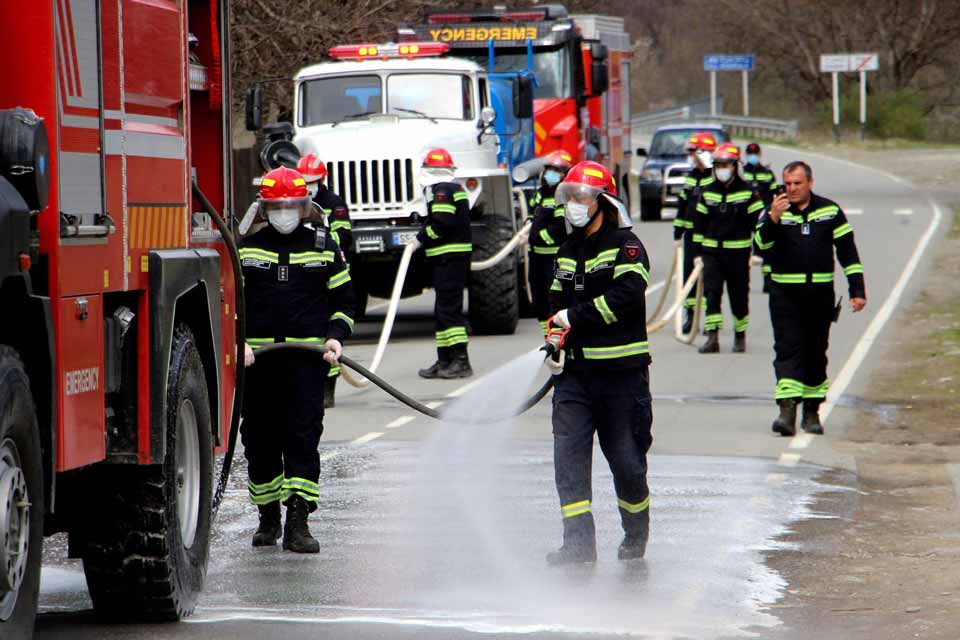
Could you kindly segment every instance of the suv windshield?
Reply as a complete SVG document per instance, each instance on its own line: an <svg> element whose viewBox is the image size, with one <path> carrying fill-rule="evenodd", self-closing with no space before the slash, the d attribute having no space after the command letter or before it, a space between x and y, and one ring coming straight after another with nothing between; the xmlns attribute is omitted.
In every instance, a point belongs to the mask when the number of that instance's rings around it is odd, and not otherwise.
<svg viewBox="0 0 960 640"><path fill-rule="evenodd" d="M378 76L340 76L314 79L303 82L300 87L300 103L299 126L307 126L338 122L363 114L378 113L382 112L382 96L381 81Z"/></svg>
<svg viewBox="0 0 960 640"><path fill-rule="evenodd" d="M657 132L654 137L649 150L649 156L683 156L687 155L686 146L688 139L694 134L704 129L691 128L693 129L677 129ZM725 131L712 130L707 130L716 137L718 144L729 141Z"/></svg>
<svg viewBox="0 0 960 640"><path fill-rule="evenodd" d="M472 84L469 76L458 74L424 73L411 73L407 74L393 74L387 78L387 113L395 114L403 118L418 118L469 120L475 117L473 99Z"/></svg>
<svg viewBox="0 0 960 640"><path fill-rule="evenodd" d="M534 99L548 99L567 98L572 96L572 69L567 47L561 46L548 49L538 48L534 50L533 61L533 69L537 83L534 93ZM527 67L527 49L510 47L502 49L498 48L495 52L495 72L510 72L525 71ZM472 52L461 54L458 50L457 55L467 58L486 68L488 64L488 56L485 50L481 53Z"/></svg>

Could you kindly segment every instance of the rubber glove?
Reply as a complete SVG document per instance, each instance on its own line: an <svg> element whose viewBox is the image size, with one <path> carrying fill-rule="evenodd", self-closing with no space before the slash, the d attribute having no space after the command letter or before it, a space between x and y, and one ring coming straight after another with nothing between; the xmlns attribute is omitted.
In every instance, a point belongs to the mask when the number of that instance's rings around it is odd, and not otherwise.
<svg viewBox="0 0 960 640"><path fill-rule="evenodd" d="M559 351L557 354L546 359L546 364L552 375L558 375L562 373L565 362L565 352Z"/></svg>
<svg viewBox="0 0 960 640"><path fill-rule="evenodd" d="M247 344L245 344L244 349L244 366L247 367L251 366L255 361L255 355L253 349Z"/></svg>
<svg viewBox="0 0 960 640"><path fill-rule="evenodd" d="M327 362L332 365L338 364L339 359L342 354L342 345L337 339L328 339L324 345L327 350L323 355L323 359Z"/></svg>
<svg viewBox="0 0 960 640"><path fill-rule="evenodd" d="M568 316L568 309L564 309L557 312L553 317L553 322L558 326L564 329L570 329L571 327L570 322Z"/></svg>

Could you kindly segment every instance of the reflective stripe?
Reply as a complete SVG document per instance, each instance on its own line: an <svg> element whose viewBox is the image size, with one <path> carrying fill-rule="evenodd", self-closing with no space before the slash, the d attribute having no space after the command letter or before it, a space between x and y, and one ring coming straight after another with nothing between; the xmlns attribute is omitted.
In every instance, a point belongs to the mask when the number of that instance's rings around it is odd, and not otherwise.
<svg viewBox="0 0 960 640"><path fill-rule="evenodd" d="M435 339L437 347L447 347L468 342L468 336L465 327L460 326L449 328L435 333Z"/></svg>
<svg viewBox="0 0 960 640"><path fill-rule="evenodd" d="M239 252L241 260L248 258L252 258L257 259L275 264L279 263L279 254L261 249L249 247L240 248Z"/></svg>
<svg viewBox="0 0 960 640"><path fill-rule="evenodd" d="M726 202L732 204L736 204L750 200L753 195L751 191L739 191L727 195Z"/></svg>
<svg viewBox="0 0 960 640"><path fill-rule="evenodd" d="M589 499L561 506L562 518L568 518L573 517L591 512L591 503Z"/></svg>
<svg viewBox="0 0 960 640"><path fill-rule="evenodd" d="M558 291L558 292L562 291L562 287L558 279L555 278L552 283L550 289L552 291Z"/></svg>
<svg viewBox="0 0 960 640"><path fill-rule="evenodd" d="M848 223L844 223L833 230L833 238L836 239L853 232L852 226Z"/></svg>
<svg viewBox="0 0 960 640"><path fill-rule="evenodd" d="M816 386L809 386L805 385L803 386L802 397L806 399L808 398L813 399L821 399L825 398L829 389L829 381L827 380Z"/></svg>
<svg viewBox="0 0 960 640"><path fill-rule="evenodd" d="M704 239L704 238L703 234L699 233L695 233L693 236L693 241L696 243L702 243Z"/></svg>
<svg viewBox="0 0 960 640"><path fill-rule="evenodd" d="M835 205L829 205L815 210L807 215L807 220L811 222L818 219L835 215L839 213L839 208Z"/></svg>
<svg viewBox="0 0 960 640"><path fill-rule="evenodd" d="M764 206L762 201L756 201L748 206L747 212L752 213L763 210Z"/></svg>
<svg viewBox="0 0 960 640"><path fill-rule="evenodd" d="M539 321L538 321L542 333L544 337L546 337L548 329L547 325L547 321L543 320Z"/></svg>
<svg viewBox="0 0 960 640"><path fill-rule="evenodd" d="M560 270L564 270L572 272L576 270L576 261L573 259L562 257L557 257L557 265Z"/></svg>
<svg viewBox="0 0 960 640"><path fill-rule="evenodd" d="M750 248L752 244L752 239L744 239L742 240L725 240L721 242L721 247L725 249L739 249Z"/></svg>
<svg viewBox="0 0 960 640"><path fill-rule="evenodd" d="M768 250L773 247L775 241L771 241L767 243L763 243L760 233L759 229L755 234L754 238L758 247L762 250Z"/></svg>
<svg viewBox="0 0 960 640"><path fill-rule="evenodd" d="M723 322L724 318L721 312L716 314L706 314L704 321L704 328L709 331L723 329Z"/></svg>
<svg viewBox="0 0 960 640"><path fill-rule="evenodd" d="M641 264L622 264L616 266L614 270L614 280L627 273L638 273L645 281L649 283L649 275L645 267Z"/></svg>
<svg viewBox="0 0 960 640"><path fill-rule="evenodd" d="M541 203L542 206L551 208L556 206L556 202L555 198L549 197L551 198L544 198Z"/></svg>
<svg viewBox="0 0 960 640"><path fill-rule="evenodd" d="M353 228L349 220L336 220L330 224L330 231L336 231L340 229L345 229L349 230Z"/></svg>
<svg viewBox="0 0 960 640"><path fill-rule="evenodd" d="M351 332L354 330L355 324L354 320L346 314L338 311L333 314L330 318L331 322L335 320L341 320L345 322L348 326Z"/></svg>
<svg viewBox="0 0 960 640"><path fill-rule="evenodd" d="M348 269L345 269L329 279L327 285L328 290L336 288L350 281L351 277Z"/></svg>
<svg viewBox="0 0 960 640"><path fill-rule="evenodd" d="M426 249L426 257L433 257L450 253L468 253L472 251L472 243L451 243Z"/></svg>
<svg viewBox="0 0 960 640"><path fill-rule="evenodd" d="M807 275L802 273L796 274L785 274L771 273L771 277L774 283L789 284L805 284L807 280Z"/></svg>
<svg viewBox="0 0 960 640"><path fill-rule="evenodd" d="M539 235L542 240L546 243L551 245L556 244L555 242L546 229L541 229Z"/></svg>
<svg viewBox="0 0 960 640"><path fill-rule="evenodd" d="M772 267L768 264L763 264L762 268L762 272L767 276L769 276L770 275L772 271Z"/></svg>
<svg viewBox="0 0 960 640"><path fill-rule="evenodd" d="M779 400L781 399L801 397L803 393L804 385L798 380L787 378L782 378L777 381L775 393L775 399Z"/></svg>
<svg viewBox="0 0 960 640"><path fill-rule="evenodd" d="M561 218L565 217L565 207L560 207L554 209L554 217L557 218Z"/></svg>
<svg viewBox="0 0 960 640"><path fill-rule="evenodd" d="M689 220L679 218L675 218L673 225L675 227L691 229L694 227L693 222Z"/></svg>
<svg viewBox="0 0 960 640"><path fill-rule="evenodd" d="M740 318L734 317L734 328L735 332L743 332L748 328L749 324L749 316L744 316L746 317Z"/></svg>
<svg viewBox="0 0 960 640"><path fill-rule="evenodd" d="M605 296L601 295L593 300L593 304L600 314L605 323L609 325L610 324L617 322L617 318L610 308L605 299Z"/></svg>
<svg viewBox="0 0 960 640"><path fill-rule="evenodd" d="M285 341L290 343L307 344L318 344L323 345L326 341L326 337L308 337L300 338L286 337Z"/></svg>
<svg viewBox="0 0 960 640"><path fill-rule="evenodd" d="M313 262L332 262L334 259L334 251L325 251L321 252L307 251L309 252L291 253L289 257L289 265L305 264Z"/></svg>
<svg viewBox="0 0 960 640"><path fill-rule="evenodd" d="M703 202L698 202L696 206L696 212L704 214L708 214L708 210L706 206Z"/></svg>
<svg viewBox="0 0 960 640"><path fill-rule="evenodd" d="M341 371L341 366L331 366L327 376L329 378L335 378L340 375Z"/></svg>
<svg viewBox="0 0 960 640"><path fill-rule="evenodd" d="M702 194L703 198L710 204L715 204L720 203L723 198L722 194L717 193L709 191Z"/></svg>
<svg viewBox="0 0 960 640"><path fill-rule="evenodd" d="M258 505L265 505L282 499L283 495L282 489L283 475L281 474L269 482L261 484L256 484L248 481L248 494L252 503Z"/></svg>
<svg viewBox="0 0 960 640"><path fill-rule="evenodd" d="M255 338L247 337L246 342L250 345L253 350L256 350L267 344L271 344L275 342L273 338Z"/></svg>
<svg viewBox="0 0 960 640"><path fill-rule="evenodd" d="M453 197L453 201L456 202L464 200L468 200L469 197L467 193L462 191L459 191L454 193Z"/></svg>
<svg viewBox="0 0 960 640"><path fill-rule="evenodd" d="M864 266L860 263L853 263L843 268L844 274L848 276L855 274L864 274Z"/></svg>
<svg viewBox="0 0 960 640"><path fill-rule="evenodd" d="M697 180L691 176L688 175L684 180L684 185L693 187L697 186Z"/></svg>
<svg viewBox="0 0 960 640"><path fill-rule="evenodd" d="M433 202L430 206L430 211L433 213L447 213L456 214L456 207L454 204L438 203Z"/></svg>
<svg viewBox="0 0 960 640"><path fill-rule="evenodd" d="M317 502L319 497L319 486L317 483L297 477L283 479L283 489L285 493L289 495L294 494L298 495L308 502Z"/></svg>
<svg viewBox="0 0 960 640"><path fill-rule="evenodd" d="M811 279L812 283L825 283L834 281L834 275L833 271L828 273L811 273Z"/></svg>
<svg viewBox="0 0 960 640"><path fill-rule="evenodd" d="M541 255L553 255L557 254L559 250L559 246L542 247L544 246L531 246L531 250L536 254Z"/></svg>
<svg viewBox="0 0 960 640"><path fill-rule="evenodd" d="M593 258L585 260L584 267L586 272L592 272L603 263L615 261L618 253L620 249L611 249L602 251Z"/></svg>
<svg viewBox="0 0 960 640"><path fill-rule="evenodd" d="M804 221L803 217L789 212L784 212L781 216L781 223L784 222L798 224L802 224Z"/></svg>
<svg viewBox="0 0 960 640"><path fill-rule="evenodd" d="M716 239L708 238L702 238L701 242L704 247L709 248L718 248L719 244Z"/></svg>
<svg viewBox="0 0 960 640"><path fill-rule="evenodd" d="M436 240L440 237L432 227L432 226L428 225L425 230L427 235L430 239Z"/></svg>
<svg viewBox="0 0 960 640"><path fill-rule="evenodd" d="M583 347L583 354L586 359L611 359L634 356L649 353L648 342L644 341L616 346L589 348Z"/></svg>
<svg viewBox="0 0 960 640"><path fill-rule="evenodd" d="M649 508L650 500L650 496L638 503L630 503L625 500L618 498L617 500L619 508L631 514L637 514L647 510Z"/></svg>

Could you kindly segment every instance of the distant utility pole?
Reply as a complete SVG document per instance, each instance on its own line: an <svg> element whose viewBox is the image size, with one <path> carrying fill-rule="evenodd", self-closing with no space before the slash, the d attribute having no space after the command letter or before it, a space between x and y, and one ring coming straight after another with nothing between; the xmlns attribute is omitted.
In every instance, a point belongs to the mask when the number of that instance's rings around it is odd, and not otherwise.
<svg viewBox="0 0 960 640"><path fill-rule="evenodd" d="M820 71L824 73L831 73L832 77L833 127L835 139L839 141L840 108L839 103L839 74L847 72L858 72L860 81L860 136L861 140L865 139L865 135L867 115L867 79L866 72L879 70L879 57L877 52L872 53L838 54L824 54L820 56Z"/></svg>

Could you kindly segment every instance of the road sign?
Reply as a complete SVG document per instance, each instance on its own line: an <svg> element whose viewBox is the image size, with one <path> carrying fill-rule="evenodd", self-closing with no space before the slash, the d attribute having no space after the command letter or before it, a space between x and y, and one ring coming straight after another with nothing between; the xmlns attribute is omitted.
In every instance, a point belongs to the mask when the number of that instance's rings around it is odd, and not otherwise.
<svg viewBox="0 0 960 640"><path fill-rule="evenodd" d="M751 53L750 55L708 55L704 56L704 71L751 71L754 67L754 57Z"/></svg>
<svg viewBox="0 0 960 640"><path fill-rule="evenodd" d="M849 72L850 58L849 54L822 54L820 57L820 71L825 73L840 72Z"/></svg>
<svg viewBox="0 0 960 640"><path fill-rule="evenodd" d="M879 68L879 57L877 53L859 53L855 54L850 54L851 64L851 71L877 71Z"/></svg>
<svg viewBox="0 0 960 640"><path fill-rule="evenodd" d="M875 71L879 69L879 55L876 53L856 53L854 54L824 54L820 56L820 71L824 73L860 72L861 71Z"/></svg>

